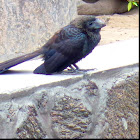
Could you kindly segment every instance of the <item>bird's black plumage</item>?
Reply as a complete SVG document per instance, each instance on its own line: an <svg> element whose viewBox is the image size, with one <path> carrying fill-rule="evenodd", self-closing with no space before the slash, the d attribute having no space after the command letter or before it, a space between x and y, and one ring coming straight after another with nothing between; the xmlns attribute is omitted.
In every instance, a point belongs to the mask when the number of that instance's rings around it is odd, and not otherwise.
<svg viewBox="0 0 140 140"><path fill-rule="evenodd" d="M33 58L41 54L42 54L45 62L34 70L34 73L39 74L51 74L53 73L62 71L69 66L74 65L80 60L88 55L97 45L100 41L101 38L100 33L101 28L105 26L105 25L102 21L98 19L93 16L84 16L86 17L81 17L74 20L68 25L63 28L59 31L55 33L53 37L40 49L32 53L27 54L23 56L6 61L7 62L0 63L0 73L2 73L12 67L18 64Z"/></svg>

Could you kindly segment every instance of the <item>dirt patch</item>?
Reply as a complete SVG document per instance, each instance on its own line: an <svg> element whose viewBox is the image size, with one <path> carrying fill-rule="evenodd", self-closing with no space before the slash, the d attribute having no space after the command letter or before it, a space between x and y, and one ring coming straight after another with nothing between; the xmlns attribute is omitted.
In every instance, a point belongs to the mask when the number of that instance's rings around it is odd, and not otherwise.
<svg viewBox="0 0 140 140"><path fill-rule="evenodd" d="M131 11L124 14L119 14L109 15L99 16L99 18L105 20L107 25L107 26L102 29L101 34L102 39L101 40L99 44L100 45L102 45L115 42L117 41L126 40L133 38L135 38L139 36L139 9L138 8L131 10Z"/></svg>

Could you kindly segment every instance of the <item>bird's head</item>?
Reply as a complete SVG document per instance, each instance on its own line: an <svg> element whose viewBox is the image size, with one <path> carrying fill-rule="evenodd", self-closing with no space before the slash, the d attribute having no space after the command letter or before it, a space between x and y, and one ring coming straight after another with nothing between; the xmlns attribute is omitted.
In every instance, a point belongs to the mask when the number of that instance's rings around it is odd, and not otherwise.
<svg viewBox="0 0 140 140"><path fill-rule="evenodd" d="M82 30L91 32L100 31L101 28L105 26L106 26L104 22L101 20L97 18L94 17L96 16L83 16L81 17L76 19L71 22L71 24L72 24L78 28L82 29Z"/></svg>

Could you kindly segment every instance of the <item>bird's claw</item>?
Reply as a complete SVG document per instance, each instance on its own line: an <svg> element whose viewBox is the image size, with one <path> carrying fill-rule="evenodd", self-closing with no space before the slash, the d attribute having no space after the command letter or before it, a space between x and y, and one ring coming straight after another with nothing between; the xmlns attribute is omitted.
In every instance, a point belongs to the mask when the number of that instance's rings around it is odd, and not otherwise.
<svg viewBox="0 0 140 140"><path fill-rule="evenodd" d="M91 69L75 69L71 68L73 69L67 69L67 70L62 72L62 74L85 74L86 72L93 71L97 70L97 68Z"/></svg>

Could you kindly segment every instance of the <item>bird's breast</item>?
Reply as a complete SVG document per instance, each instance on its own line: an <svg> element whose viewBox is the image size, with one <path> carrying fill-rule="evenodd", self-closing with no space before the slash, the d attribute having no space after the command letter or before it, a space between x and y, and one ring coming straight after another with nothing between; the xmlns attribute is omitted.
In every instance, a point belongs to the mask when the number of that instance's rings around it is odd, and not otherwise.
<svg viewBox="0 0 140 140"><path fill-rule="evenodd" d="M92 52L93 49L97 46L100 41L101 37L100 34L94 34L96 35L89 36L88 35L87 40L84 45L83 50L83 55L84 57L88 55L88 54Z"/></svg>

